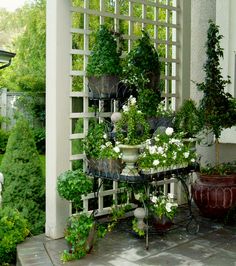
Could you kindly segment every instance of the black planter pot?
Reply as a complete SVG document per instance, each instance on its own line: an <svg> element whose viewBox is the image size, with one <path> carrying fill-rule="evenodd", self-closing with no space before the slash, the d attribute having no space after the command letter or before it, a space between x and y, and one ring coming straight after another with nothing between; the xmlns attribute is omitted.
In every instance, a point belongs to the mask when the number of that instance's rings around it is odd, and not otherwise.
<svg viewBox="0 0 236 266"><path fill-rule="evenodd" d="M94 99L105 99L116 98L118 93L118 91L119 77L111 75L103 75L105 76L97 77L94 76L88 77L88 85L90 92L90 97Z"/></svg>

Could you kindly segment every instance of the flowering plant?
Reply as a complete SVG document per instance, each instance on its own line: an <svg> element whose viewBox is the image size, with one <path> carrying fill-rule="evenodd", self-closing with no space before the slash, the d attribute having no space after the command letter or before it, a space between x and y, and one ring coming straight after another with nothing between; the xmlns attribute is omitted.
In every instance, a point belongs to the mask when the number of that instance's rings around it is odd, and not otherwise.
<svg viewBox="0 0 236 266"><path fill-rule="evenodd" d="M139 110L136 104L136 98L131 95L128 100L128 103L122 107L123 111L121 115L121 119L117 122L116 127L116 139L123 144L134 145L140 144L146 140L149 136L149 126L145 119L145 117L143 113Z"/></svg>
<svg viewBox="0 0 236 266"><path fill-rule="evenodd" d="M100 145L100 148L99 159L116 159L121 158L121 154L120 149L117 145L117 143L113 144L112 143L111 141L107 141L107 135L105 134L104 133L103 137L105 141L104 143Z"/></svg>
<svg viewBox="0 0 236 266"><path fill-rule="evenodd" d="M139 168L143 169L155 169L162 168L167 169L173 167L177 165L187 165L195 162L197 157L196 152L191 149L191 144L184 142L181 134L175 134L173 128L167 127L164 133L157 134L153 139L147 140L144 150L140 155L138 161Z"/></svg>
<svg viewBox="0 0 236 266"><path fill-rule="evenodd" d="M172 221L176 213L178 205L175 201L174 199L174 195L170 193L166 196L166 195L155 196L154 194L150 199L152 204L151 203L150 208L154 215L155 215L161 219L164 216Z"/></svg>
<svg viewBox="0 0 236 266"><path fill-rule="evenodd" d="M114 144L110 141L106 132L108 131L107 126L108 125L104 122L100 123L96 123L96 124L91 126L87 135L85 139L84 140L84 148L86 155L88 158L101 159L117 159L121 157L121 155L119 147L115 144Z"/></svg>

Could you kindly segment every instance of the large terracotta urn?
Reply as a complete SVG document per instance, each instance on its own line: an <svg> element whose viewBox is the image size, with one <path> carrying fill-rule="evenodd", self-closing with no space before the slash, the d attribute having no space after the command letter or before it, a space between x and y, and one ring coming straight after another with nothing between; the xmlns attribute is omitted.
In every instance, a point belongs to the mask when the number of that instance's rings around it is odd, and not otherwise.
<svg viewBox="0 0 236 266"><path fill-rule="evenodd" d="M230 209L234 206L236 206L236 174L226 176L212 175L202 175L198 174L198 178L192 185L192 195L195 202L203 216L213 218L224 218L227 214Z"/></svg>

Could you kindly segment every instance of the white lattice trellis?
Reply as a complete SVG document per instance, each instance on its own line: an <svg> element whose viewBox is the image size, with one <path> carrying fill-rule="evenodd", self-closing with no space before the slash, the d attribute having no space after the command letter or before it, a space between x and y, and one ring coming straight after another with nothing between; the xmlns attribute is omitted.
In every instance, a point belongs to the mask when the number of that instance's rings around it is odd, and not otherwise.
<svg viewBox="0 0 236 266"><path fill-rule="evenodd" d="M71 124L71 132L70 136L71 148L71 153L70 160L72 169L85 159L85 155L83 154L81 140L85 137L89 127L89 119L95 116L94 112L90 112L91 105L88 95L88 89L86 75L86 68L90 52L93 42L93 37L92 33L101 24L107 24L112 27L115 31L123 31L123 37L125 41L126 52L129 52L136 39L141 38L141 29L146 28L155 46L159 53L162 64L162 72L161 76L164 86L163 96L165 97L166 108L170 105L172 109L176 109L178 90L178 65L180 61L178 54L179 45L178 38L179 25L177 24L179 11L180 11L179 0L151 0L147 1L143 0L73 0L71 7L71 49L70 53L71 59L71 69L70 73L71 81L70 91L71 105L71 112L70 116ZM107 190L102 186L99 194L98 203L98 209L100 213L106 212L103 199L107 196L112 196L113 200L117 199L118 186L117 182L113 182L112 186ZM160 181L158 185L164 185L164 191L176 192L175 183L173 178L168 180ZM111 115L113 104L111 104L110 110L103 110L103 102L100 101L98 114L100 120ZM87 210L89 205L88 200L95 196L91 194L84 198L84 206Z"/></svg>

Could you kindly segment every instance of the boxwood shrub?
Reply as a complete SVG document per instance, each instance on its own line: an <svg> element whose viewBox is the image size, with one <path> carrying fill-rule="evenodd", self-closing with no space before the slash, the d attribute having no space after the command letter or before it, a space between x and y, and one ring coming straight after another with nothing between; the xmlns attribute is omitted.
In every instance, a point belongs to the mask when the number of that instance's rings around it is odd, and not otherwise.
<svg viewBox="0 0 236 266"><path fill-rule="evenodd" d="M21 212L24 217L28 220L31 233L36 234L43 232L45 221L45 183L42 171L40 159L28 122L23 119L19 119L11 133L1 165L0 169L4 176L5 180L3 190L3 202L4 206L8 206Z"/></svg>
<svg viewBox="0 0 236 266"><path fill-rule="evenodd" d="M7 265L7 263L14 263L16 259L16 248L17 244L23 241L29 233L28 227L27 226L27 222L19 212L10 208L4 208L0 209L0 265Z"/></svg>

